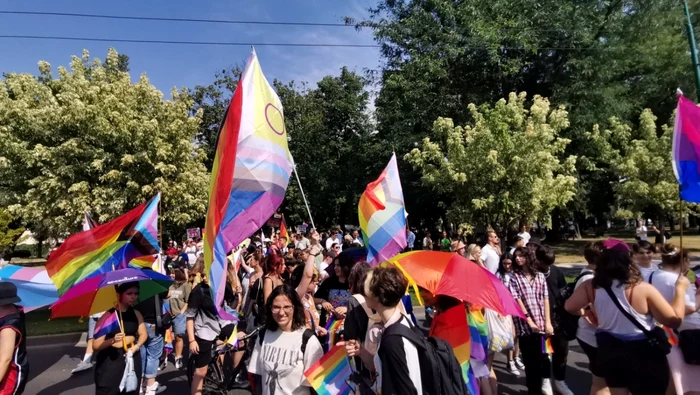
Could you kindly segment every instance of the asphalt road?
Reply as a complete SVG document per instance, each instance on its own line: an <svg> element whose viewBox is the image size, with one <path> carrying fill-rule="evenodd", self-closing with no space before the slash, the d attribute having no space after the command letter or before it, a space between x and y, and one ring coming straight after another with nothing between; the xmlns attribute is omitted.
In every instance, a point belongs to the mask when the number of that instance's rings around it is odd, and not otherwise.
<svg viewBox="0 0 700 395"><path fill-rule="evenodd" d="M89 370L72 376L70 372L82 357L84 352L84 342L79 342L72 344L57 344L53 343L36 345L29 339L30 380L27 385L25 395L55 395L60 394L83 395L94 394L94 370ZM590 384L590 376L587 359L576 342L572 342L568 359L567 384L576 395L589 394ZM526 394L524 371L518 378L505 369L505 355L497 355L494 365L499 382L499 394ZM166 369L158 374L158 382L167 387L161 394L189 394L185 368L177 372L171 362ZM246 391L231 391L230 395L237 395L250 394Z"/></svg>

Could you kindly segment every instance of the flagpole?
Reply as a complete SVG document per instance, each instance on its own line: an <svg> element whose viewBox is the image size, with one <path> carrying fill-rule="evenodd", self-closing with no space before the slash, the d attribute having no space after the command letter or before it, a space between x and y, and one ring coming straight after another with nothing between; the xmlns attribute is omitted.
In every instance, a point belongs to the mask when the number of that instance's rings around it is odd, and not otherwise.
<svg viewBox="0 0 700 395"><path fill-rule="evenodd" d="M700 98L700 62L698 61L698 57L696 43L694 35L692 23L691 16L687 2L687 0L683 0L684 9L686 17L686 25L690 49L691 57L692 62L695 75L696 89L696 96Z"/></svg>
<svg viewBox="0 0 700 395"><path fill-rule="evenodd" d="M679 245L681 252L683 248L683 224L684 220L683 215L683 201L680 194L680 184L679 186L679 191L680 211L680 238Z"/></svg>
<svg viewBox="0 0 700 395"><path fill-rule="evenodd" d="M296 169L296 165L290 153L290 157L292 160L293 170L295 174L300 190L303 199L313 228L315 229L316 228L311 214L307 199L306 198Z"/></svg>

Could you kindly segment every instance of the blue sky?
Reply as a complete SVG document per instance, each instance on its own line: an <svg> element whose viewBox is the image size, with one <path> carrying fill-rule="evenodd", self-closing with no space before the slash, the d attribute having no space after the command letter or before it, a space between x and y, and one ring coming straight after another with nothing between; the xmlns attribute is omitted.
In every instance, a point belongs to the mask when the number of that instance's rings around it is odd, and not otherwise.
<svg viewBox="0 0 700 395"><path fill-rule="evenodd" d="M108 47L113 46L118 52L129 55L132 80L137 80L140 73L146 73L152 83L169 98L170 88L210 83L216 71L237 64L243 64L250 51L249 47L173 45L13 39L0 38L0 72L25 72L37 74L37 61L44 60L50 63L54 72L59 65L68 65L71 55L80 55L83 49L89 50L91 56L104 60ZM0 35L27 35L197 41L249 42L286 42L375 44L370 31L358 32L352 27L304 27L112 20L49 16L0 15ZM62 2L41 0L30 1L1 1L0 10L57 12L95 14L152 16L157 17L335 23L342 23L344 15L364 20L368 15L367 8L375 5L375 0L215 0L195 2L179 0L118 1L104 2L77 0ZM267 46L256 48L263 70L270 81L276 78L285 81L307 81L313 85L325 75L337 75L342 65L361 73L366 68L375 69L379 67L379 51L375 48L332 48L274 47Z"/></svg>

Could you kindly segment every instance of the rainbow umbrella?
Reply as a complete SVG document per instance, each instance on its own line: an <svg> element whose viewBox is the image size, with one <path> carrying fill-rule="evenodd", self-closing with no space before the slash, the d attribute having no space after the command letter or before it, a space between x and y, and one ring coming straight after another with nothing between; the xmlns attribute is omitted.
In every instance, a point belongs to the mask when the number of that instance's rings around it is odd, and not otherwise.
<svg viewBox="0 0 700 395"><path fill-rule="evenodd" d="M0 269L0 280L13 283L17 288L18 295L22 301L18 304L24 307L24 311L27 312L47 306L57 301L58 295L56 287L50 279L46 270L42 267L26 267L15 265L6 265Z"/></svg>
<svg viewBox="0 0 700 395"><path fill-rule="evenodd" d="M73 286L51 306L51 318L78 316L86 317L99 312L105 311L113 307L117 301L116 286L123 283L134 282L139 282L139 302L161 293L166 292L173 281L168 277L152 270L144 270L132 268L125 268L112 271L89 278Z"/></svg>
<svg viewBox="0 0 700 395"><path fill-rule="evenodd" d="M456 254L447 252L431 251L426 250L424 251L413 251L400 254L389 259L388 261L400 269L408 279L416 294L420 303L424 304L416 287L420 287L430 292L434 295L439 283L451 257Z"/></svg>
<svg viewBox="0 0 700 395"><path fill-rule="evenodd" d="M444 295L453 297L457 299L491 309L502 315L510 315L525 318L524 314L510 292L498 278L486 269L457 254L451 254L448 264L444 271L434 295Z"/></svg>

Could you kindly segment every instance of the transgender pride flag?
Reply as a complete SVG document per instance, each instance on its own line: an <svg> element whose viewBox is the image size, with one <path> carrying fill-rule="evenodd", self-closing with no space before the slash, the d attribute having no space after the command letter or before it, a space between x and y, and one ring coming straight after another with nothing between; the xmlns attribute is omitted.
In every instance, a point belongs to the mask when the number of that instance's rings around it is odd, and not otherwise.
<svg viewBox="0 0 700 395"><path fill-rule="evenodd" d="M700 203L700 108L696 104L681 95L679 96L674 129L672 154L673 167L675 175L680 185L680 195L681 199L689 202Z"/></svg>

